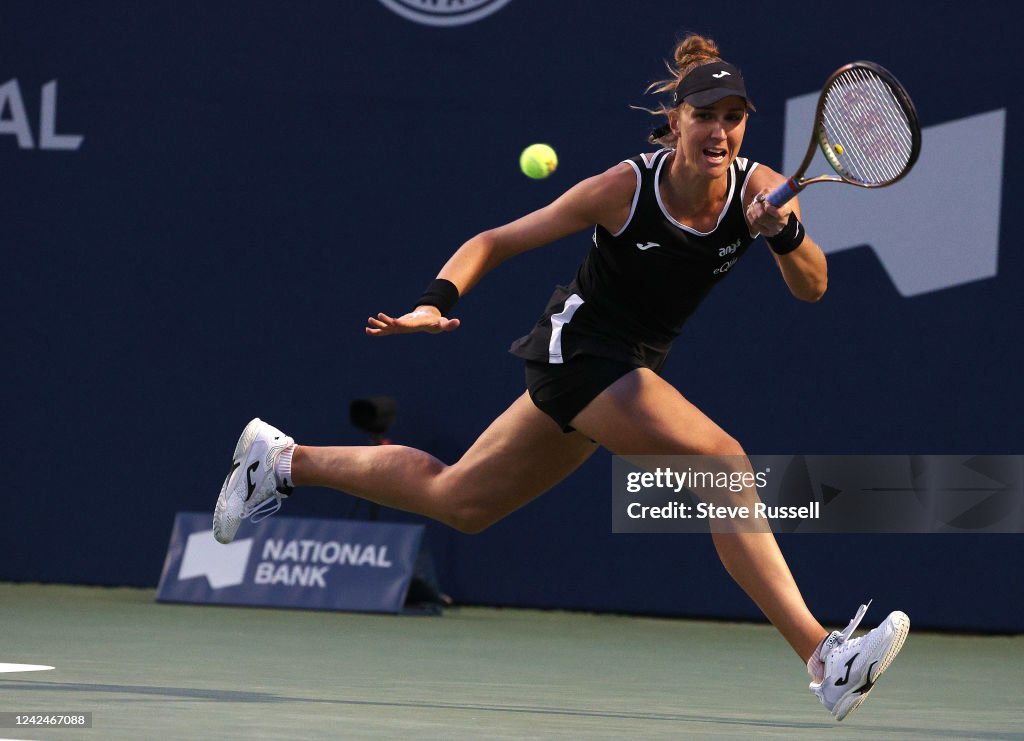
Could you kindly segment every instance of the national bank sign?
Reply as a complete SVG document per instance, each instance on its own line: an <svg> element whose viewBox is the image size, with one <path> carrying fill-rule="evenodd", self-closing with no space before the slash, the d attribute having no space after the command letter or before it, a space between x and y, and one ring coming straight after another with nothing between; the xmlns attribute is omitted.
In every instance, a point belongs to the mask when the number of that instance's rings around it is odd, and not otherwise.
<svg viewBox="0 0 1024 741"><path fill-rule="evenodd" d="M224 546L213 539L209 513L178 513L157 594L157 601L286 607L396 613L402 610L422 542L423 526L373 522L279 517L254 525L245 525L234 542Z"/></svg>

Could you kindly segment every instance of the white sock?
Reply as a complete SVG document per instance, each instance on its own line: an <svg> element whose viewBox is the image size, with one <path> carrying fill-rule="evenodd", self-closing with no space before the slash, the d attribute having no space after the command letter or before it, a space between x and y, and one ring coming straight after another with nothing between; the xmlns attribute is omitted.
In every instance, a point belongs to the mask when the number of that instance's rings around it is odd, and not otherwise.
<svg viewBox="0 0 1024 741"><path fill-rule="evenodd" d="M281 452L278 457L275 466L275 475L280 486L287 487L293 487L291 466L292 459L296 446L294 443Z"/></svg>
<svg viewBox="0 0 1024 741"><path fill-rule="evenodd" d="M824 678L824 663L823 658L820 653L831 634L822 640L813 652L807 663L807 670L812 679L813 683L820 684Z"/></svg>

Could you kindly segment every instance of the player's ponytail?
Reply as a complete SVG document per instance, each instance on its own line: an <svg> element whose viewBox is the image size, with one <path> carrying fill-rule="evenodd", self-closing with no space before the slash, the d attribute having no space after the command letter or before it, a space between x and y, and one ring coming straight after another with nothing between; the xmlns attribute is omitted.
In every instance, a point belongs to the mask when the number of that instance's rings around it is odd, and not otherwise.
<svg viewBox="0 0 1024 741"><path fill-rule="evenodd" d="M718 46L712 39L696 34L688 34L674 49L673 62L665 62L667 69L671 76L665 79L657 81L648 86L645 92L659 94L674 91L686 75L699 66L722 60ZM666 122L654 129L649 136L650 143L662 146L671 146L675 144L675 138ZM671 108L662 102L655 110L641 108L654 115L667 116Z"/></svg>

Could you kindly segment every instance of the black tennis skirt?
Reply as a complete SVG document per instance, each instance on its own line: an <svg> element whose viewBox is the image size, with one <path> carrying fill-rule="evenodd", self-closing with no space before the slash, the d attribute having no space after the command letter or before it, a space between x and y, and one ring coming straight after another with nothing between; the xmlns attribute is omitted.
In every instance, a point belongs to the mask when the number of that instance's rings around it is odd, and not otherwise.
<svg viewBox="0 0 1024 741"><path fill-rule="evenodd" d="M557 423L564 432L573 432L572 421L590 402L621 377L643 365L590 355L578 355L564 363L556 364L527 360L525 371L528 392L535 405Z"/></svg>

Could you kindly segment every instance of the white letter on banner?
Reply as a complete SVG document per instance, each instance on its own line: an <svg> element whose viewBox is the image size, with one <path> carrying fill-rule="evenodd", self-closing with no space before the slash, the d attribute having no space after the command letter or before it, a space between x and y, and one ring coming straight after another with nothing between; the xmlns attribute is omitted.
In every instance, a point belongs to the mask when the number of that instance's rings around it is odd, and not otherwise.
<svg viewBox="0 0 1024 741"><path fill-rule="evenodd" d="M254 578L254 584L269 584L273 576L273 572L274 566L272 562L260 562L257 567Z"/></svg>
<svg viewBox="0 0 1024 741"><path fill-rule="evenodd" d="M363 565L365 564L376 565L376 551L375 546L369 545L364 548L363 552L356 565Z"/></svg>
<svg viewBox="0 0 1024 741"><path fill-rule="evenodd" d="M40 148L51 150L76 150L80 147L84 137L80 135L64 135L56 133L57 81L53 80L43 85L42 92L40 127Z"/></svg>
<svg viewBox="0 0 1024 741"><path fill-rule="evenodd" d="M359 554L358 546L348 543L343 543L341 549L341 554L338 560L338 564L343 564L356 565Z"/></svg>
<svg viewBox="0 0 1024 741"><path fill-rule="evenodd" d="M326 588L326 584L324 579L324 575L329 568L325 566L318 566L316 567L311 567L309 582L309 586L316 586L322 588Z"/></svg>
<svg viewBox="0 0 1024 741"><path fill-rule="evenodd" d="M341 546L335 541L328 541L322 545L322 547L319 558L320 562L325 563L332 563L338 560Z"/></svg>
<svg viewBox="0 0 1024 741"><path fill-rule="evenodd" d="M13 134L17 138L19 149L32 149L34 145L32 134L17 79L12 79L0 86L0 134ZM10 108L10 118L4 118L4 111Z"/></svg>
<svg viewBox="0 0 1024 741"><path fill-rule="evenodd" d="M269 560L280 560L280 556L283 545L283 541L276 539L267 539L265 542L262 558L264 561Z"/></svg>

